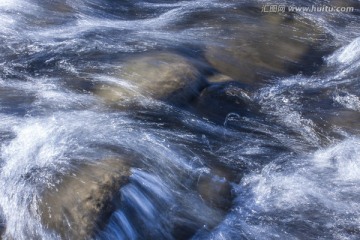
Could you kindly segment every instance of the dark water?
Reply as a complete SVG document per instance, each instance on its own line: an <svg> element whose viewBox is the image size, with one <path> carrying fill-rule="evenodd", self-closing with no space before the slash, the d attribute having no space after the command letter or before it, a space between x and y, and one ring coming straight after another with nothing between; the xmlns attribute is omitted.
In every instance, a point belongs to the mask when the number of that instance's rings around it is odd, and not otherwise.
<svg viewBox="0 0 360 240"><path fill-rule="evenodd" d="M114 208L98 222L90 237L97 239L360 239L360 9L358 1L290 1L288 5L316 5L355 6L355 12L339 13L261 13L261 6L277 2L222 1L218 0L188 1L126 1L92 0L79 1L1 0L0 5L0 214L0 231L3 239L76 239L68 234L78 222L66 219L65 230L58 231L42 218L43 193L48 190L56 192L56 186L78 166L111 158L122 158L131 168L129 182L118 190L113 201ZM167 96L162 95L168 85L156 80L173 77L160 67L169 57L181 68L190 64L180 75L197 77L202 82L195 90L194 83L187 91L192 93ZM143 91L134 84L137 75L148 82Z"/></svg>

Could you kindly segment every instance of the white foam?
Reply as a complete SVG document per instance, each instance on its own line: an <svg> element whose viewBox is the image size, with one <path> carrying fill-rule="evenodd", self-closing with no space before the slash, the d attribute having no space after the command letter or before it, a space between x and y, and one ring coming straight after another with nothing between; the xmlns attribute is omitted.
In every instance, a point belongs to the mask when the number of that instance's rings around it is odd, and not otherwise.
<svg viewBox="0 0 360 240"><path fill-rule="evenodd" d="M351 63L360 59L360 37L354 40L349 44L346 46L342 48L335 54L336 58L339 63Z"/></svg>
<svg viewBox="0 0 360 240"><path fill-rule="evenodd" d="M41 122L37 121L29 121L14 127L14 131L17 137L8 144L1 147L1 158L3 161L0 180L0 201L6 221L6 236L18 239L27 239L26 235L23 231L31 231L33 236L41 236L45 239L48 235L43 229L42 225L36 214L37 210L38 192L31 183L45 185L53 184L52 179L53 171L57 172L61 172L63 163L66 163L66 159L63 154L68 146L67 140L64 140L63 129L56 127L56 119L49 119ZM32 179L30 182L26 183L27 176ZM21 220L18 216L22 216ZM51 237L56 239L56 236Z"/></svg>
<svg viewBox="0 0 360 240"><path fill-rule="evenodd" d="M17 7L22 2L18 0L1 0L0 3L0 8L7 9L12 9Z"/></svg>
<svg viewBox="0 0 360 240"><path fill-rule="evenodd" d="M259 99L263 111L270 115L275 116L278 120L278 122L282 123L287 127L298 133L302 136L302 142L306 142L313 145L318 145L321 141L316 131L314 122L310 119L305 117L300 110L301 109L301 105L300 101L301 91L297 90L301 85L301 87L306 84L314 84L309 82L309 80L300 76L294 76L296 77L282 79L282 80L272 86L263 88L258 92L256 98Z"/></svg>
<svg viewBox="0 0 360 240"><path fill-rule="evenodd" d="M256 236L258 227L265 229L268 236L272 234L286 234L288 238L293 238L302 234L315 234L319 236L335 235L345 239L349 236L345 229L360 226L360 205L357 198L360 194L360 138L350 138L324 149L319 150L307 157L288 157L271 163L262 170L260 174L247 175L242 181L238 189L238 208L230 217L233 221L244 223L236 226L242 228L242 232ZM309 233L301 232L301 226L310 226L315 226L308 229ZM227 229L226 225L235 227L228 222L220 228ZM326 233L322 231L315 233L319 229L327 229ZM259 217L264 220L258 222ZM272 216L268 220L267 216Z"/></svg>
<svg viewBox="0 0 360 240"><path fill-rule="evenodd" d="M338 94L334 96L334 100L345 107L352 110L356 111L360 111L360 98L357 96L353 94L347 93L344 94L346 95L340 95Z"/></svg>
<svg viewBox="0 0 360 240"><path fill-rule="evenodd" d="M331 69L334 69L335 75L333 73L328 77L331 79L347 79L353 72L357 71L360 67L360 36L351 41L350 43L336 51L326 59L328 64Z"/></svg>
<svg viewBox="0 0 360 240"><path fill-rule="evenodd" d="M328 180L343 182L360 181L360 139L355 138L346 140L341 143L324 150L317 151L314 156L313 161L315 163L315 167L319 169L332 169L336 173L334 178Z"/></svg>

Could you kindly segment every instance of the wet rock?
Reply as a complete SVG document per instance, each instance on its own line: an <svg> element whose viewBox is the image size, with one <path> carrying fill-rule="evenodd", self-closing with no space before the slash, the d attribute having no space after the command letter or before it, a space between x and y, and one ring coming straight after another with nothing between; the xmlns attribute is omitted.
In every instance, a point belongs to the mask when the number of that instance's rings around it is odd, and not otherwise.
<svg viewBox="0 0 360 240"><path fill-rule="evenodd" d="M226 211L230 208L232 199L231 186L229 182L223 177L207 175L202 175L199 179L197 186L197 189L201 197L209 206L224 210Z"/></svg>
<svg viewBox="0 0 360 240"><path fill-rule="evenodd" d="M3 239L2 236L4 234L5 230L5 226L4 226L0 224L0 240Z"/></svg>
<svg viewBox="0 0 360 240"><path fill-rule="evenodd" d="M59 0L54 0L56 1L49 1L45 2L40 0L40 4L43 9L42 10L52 14L47 16L49 17L43 17L41 14L28 19L30 24L32 24L37 27L48 27L53 25L57 25L64 24L69 21L74 20L76 20L76 15L75 17L76 10L69 4L63 1Z"/></svg>
<svg viewBox="0 0 360 240"><path fill-rule="evenodd" d="M21 116L26 114L28 110L27 106L29 106L26 104L33 103L36 99L35 95L24 91L19 91L14 89L8 88L0 88L0 104L4 106L1 110L5 113L10 113L12 114Z"/></svg>
<svg viewBox="0 0 360 240"><path fill-rule="evenodd" d="M214 84L204 89L201 93L195 104L196 106L196 111L202 115L215 121L220 121L218 122L223 123L226 117L229 113L233 113L241 115L247 115L255 113L256 109L251 100L251 94L247 89L246 85L235 82L227 82L229 83L218 84Z"/></svg>
<svg viewBox="0 0 360 240"><path fill-rule="evenodd" d="M175 239L189 239L200 229L204 227L210 229L215 227L223 220L226 213L221 209L215 208L209 205L205 204L203 199L198 196L191 194L185 194L184 199L181 199L179 212L173 220L174 220L173 232L172 233Z"/></svg>
<svg viewBox="0 0 360 240"><path fill-rule="evenodd" d="M355 0L331 0L329 5L327 6L336 7L353 7L355 12L356 9L357 10L359 10L360 5L359 1Z"/></svg>
<svg viewBox="0 0 360 240"><path fill-rule="evenodd" d="M222 27L229 36L216 43L210 44L206 47L205 56L208 62L221 73L227 75L236 80L249 83L253 83L274 77L288 76L292 74L303 73L312 73L322 62L322 56L328 52L327 45L329 38L324 31L311 22L295 14L267 13L260 14L260 10L254 12L239 10L234 15L233 20L225 23Z"/></svg>
<svg viewBox="0 0 360 240"><path fill-rule="evenodd" d="M335 87L343 91L335 90L335 91L331 88L304 89L301 102L305 110L302 115L314 122L318 129L316 130L322 132L319 135L328 137L329 135L338 138L338 134L342 132L350 133L356 135L360 133L360 103L356 93L351 90L355 89L353 85L348 89L344 86L339 84Z"/></svg>
<svg viewBox="0 0 360 240"><path fill-rule="evenodd" d="M174 220L173 236L177 239L189 239L196 234L199 229L205 229L210 230L216 227L223 220L231 206L233 198L231 185L227 179L228 173L222 169L218 168L216 169L212 169L212 173L203 173L195 178L194 185L193 186L196 191L195 194L186 194L180 202L180 211L176 215Z"/></svg>
<svg viewBox="0 0 360 240"><path fill-rule="evenodd" d="M110 105L123 106L127 106L140 99L142 95L134 89L131 89L131 87L117 85L115 84L102 84L98 86L97 86L95 90L95 95L98 97L107 104Z"/></svg>
<svg viewBox="0 0 360 240"><path fill-rule="evenodd" d="M207 79L208 82L211 83L218 83L231 82L235 80L230 77L226 75L220 74L214 74L216 75L209 76Z"/></svg>
<svg viewBox="0 0 360 240"><path fill-rule="evenodd" d="M114 210L114 206L111 201L118 191L120 187L127 183L130 173L129 168L120 159L111 159L95 164L89 164L81 166L69 175L64 177L56 187L46 190L39 207L42 222L48 229L53 230L64 239L87 239L91 237L98 226L101 226Z"/></svg>
<svg viewBox="0 0 360 240"><path fill-rule="evenodd" d="M200 73L194 65L187 59L177 54L166 52L161 52L157 53L149 53L143 56L136 57L129 60L122 66L117 75L119 82L111 84L103 84L98 87L95 93L108 103L119 103L133 100L142 96L179 104L187 102L199 94L200 90L206 86L206 81L202 78Z"/></svg>
<svg viewBox="0 0 360 240"><path fill-rule="evenodd" d="M63 1L59 0L54 0L56 1L47 2L43 3L43 6L52 11L63 13L74 13L75 11L71 5Z"/></svg>
<svg viewBox="0 0 360 240"><path fill-rule="evenodd" d="M345 132L349 132L355 134L359 134L360 132L360 112L355 111L346 109L343 110L333 111L327 119L327 123L333 128L331 129L343 129L347 131Z"/></svg>

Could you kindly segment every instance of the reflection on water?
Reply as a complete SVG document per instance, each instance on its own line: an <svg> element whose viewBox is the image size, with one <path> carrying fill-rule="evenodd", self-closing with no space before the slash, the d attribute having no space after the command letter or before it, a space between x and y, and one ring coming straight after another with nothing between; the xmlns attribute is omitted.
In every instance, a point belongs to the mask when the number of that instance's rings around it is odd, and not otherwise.
<svg viewBox="0 0 360 240"><path fill-rule="evenodd" d="M356 7L353 13L261 13L262 1L255 2L214 0L196 1L120 1L98 0L74 1L2 0L0 4L0 147L0 233L3 239L255 239L357 239L360 235L359 177L360 165L359 141L360 121L359 68L360 64L359 7L355 0L340 3ZM317 4L313 1L291 2L295 5ZM329 0L329 4L341 4Z"/></svg>

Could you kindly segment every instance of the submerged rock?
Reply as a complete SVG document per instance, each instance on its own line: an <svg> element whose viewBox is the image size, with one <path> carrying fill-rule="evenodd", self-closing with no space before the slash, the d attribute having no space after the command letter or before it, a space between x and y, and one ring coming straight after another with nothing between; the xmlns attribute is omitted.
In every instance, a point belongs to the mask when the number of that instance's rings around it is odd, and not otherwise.
<svg viewBox="0 0 360 240"><path fill-rule="evenodd" d="M207 79L208 82L211 83L220 83L231 82L235 80L230 77L226 75L220 74L214 74L216 75L209 76Z"/></svg>
<svg viewBox="0 0 360 240"><path fill-rule="evenodd" d="M352 7L355 9L353 10L358 10L360 6L360 5L359 1L355 0L330 0L330 4L327 6L338 7ZM351 13L354 11L349 12Z"/></svg>
<svg viewBox="0 0 360 240"><path fill-rule="evenodd" d="M0 240L3 239L2 235L4 234L5 230L5 225L4 227L1 223L0 226Z"/></svg>
<svg viewBox="0 0 360 240"><path fill-rule="evenodd" d="M255 113L256 110L253 105L251 100L251 96L250 92L246 90L246 85L235 82L227 82L229 83L214 84L204 89L196 101L195 104L196 111L202 115L216 121L224 122L225 118L229 113L233 113L242 115L246 114L247 115Z"/></svg>
<svg viewBox="0 0 360 240"><path fill-rule="evenodd" d="M327 116L325 125L326 124L328 124L330 128L334 129L332 130L340 129L347 130L345 131L354 134L359 134L360 132L360 112L355 111L346 109L345 109L343 110L334 111Z"/></svg>
<svg viewBox="0 0 360 240"><path fill-rule="evenodd" d="M114 209L112 202L113 197L117 194L120 187L127 183L130 173L129 169L120 159L110 159L97 164L89 164L81 166L71 174L64 177L60 183L55 188L47 189L40 204L39 208L43 224L49 229L54 231L64 239L87 239L91 237L98 226L104 223Z"/></svg>
<svg viewBox="0 0 360 240"><path fill-rule="evenodd" d="M198 231L214 229L223 220L231 206L233 198L232 188L228 179L228 174L218 167L217 169L213 169L212 173L202 173L194 178L193 186L196 191L195 194L186 194L180 202L180 211L176 214L173 232L174 239L191 239Z"/></svg>
<svg viewBox="0 0 360 240"><path fill-rule="evenodd" d="M230 208L232 199L231 186L229 182L224 177L205 175L200 177L197 185L197 189L201 197L209 206L221 209L226 211Z"/></svg>
<svg viewBox="0 0 360 240"><path fill-rule="evenodd" d="M127 61L120 69L116 77L119 79L119 83L103 84L96 89L95 94L99 96L108 103L113 104L134 100L140 97L150 97L154 99L167 101L173 103L181 104L187 102L199 94L202 88L206 87L206 81L202 78L200 73L196 67L186 58L176 54L167 52L159 52L133 58Z"/></svg>
<svg viewBox="0 0 360 240"><path fill-rule="evenodd" d="M227 75L236 80L250 83L278 76L286 76L299 73L311 73L316 69L318 64L322 62L322 56L326 53L328 38L324 31L310 21L295 14L267 13L260 13L261 8L254 11L234 10L232 20L225 21L221 27L223 32L229 36L207 46L205 50L205 57L210 64L221 73Z"/></svg>

